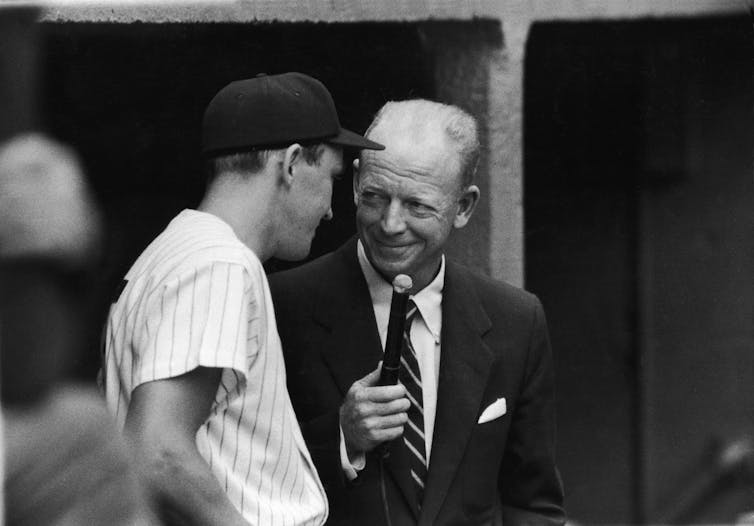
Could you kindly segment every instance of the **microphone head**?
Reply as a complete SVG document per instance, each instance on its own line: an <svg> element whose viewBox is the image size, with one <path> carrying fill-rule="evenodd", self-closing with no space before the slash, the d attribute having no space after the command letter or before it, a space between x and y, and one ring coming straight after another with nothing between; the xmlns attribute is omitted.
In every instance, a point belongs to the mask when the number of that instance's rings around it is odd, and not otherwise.
<svg viewBox="0 0 754 526"><path fill-rule="evenodd" d="M392 285L395 292L400 294L409 292L408 291L412 288L413 284L411 277L407 275L403 274L398 274L393 280Z"/></svg>

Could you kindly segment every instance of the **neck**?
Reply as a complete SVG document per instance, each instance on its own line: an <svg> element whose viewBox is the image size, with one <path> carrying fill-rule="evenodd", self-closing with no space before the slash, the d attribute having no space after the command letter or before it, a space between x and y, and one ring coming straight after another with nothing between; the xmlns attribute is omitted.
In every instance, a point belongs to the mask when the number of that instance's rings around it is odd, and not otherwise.
<svg viewBox="0 0 754 526"><path fill-rule="evenodd" d="M408 275L412 278L412 284L411 293L415 294L422 290L432 282L440 271L442 261L441 256L437 261L437 265L426 270L422 270ZM380 277L382 277L386 282L392 286L392 282L397 274L387 274L377 267L371 260L367 253L367 259L372 267Z"/></svg>
<svg viewBox="0 0 754 526"><path fill-rule="evenodd" d="M429 266L420 270L411 276L414 281L414 285L412 289L413 294L422 290L430 284L435 278L439 272L442 260L440 256L437 260L435 265Z"/></svg>
<svg viewBox="0 0 754 526"><path fill-rule="evenodd" d="M263 174L257 174L246 178L234 175L220 176L211 184L197 209L214 215L226 222L234 231L237 237L264 262L272 256L275 248L273 216L271 211L274 206L274 197L271 192L271 188Z"/></svg>

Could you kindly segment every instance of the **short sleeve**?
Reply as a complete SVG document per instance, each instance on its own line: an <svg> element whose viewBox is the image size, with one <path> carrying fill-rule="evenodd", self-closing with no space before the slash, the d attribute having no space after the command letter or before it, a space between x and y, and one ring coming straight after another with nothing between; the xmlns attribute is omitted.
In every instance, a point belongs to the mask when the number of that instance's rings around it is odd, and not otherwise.
<svg viewBox="0 0 754 526"><path fill-rule="evenodd" d="M213 261L172 278L159 286L150 296L143 333L135 353L138 357L134 386L145 382L179 376L200 366L235 370L244 380L257 350L258 338L252 334L257 326L257 292L246 269L241 264Z"/></svg>

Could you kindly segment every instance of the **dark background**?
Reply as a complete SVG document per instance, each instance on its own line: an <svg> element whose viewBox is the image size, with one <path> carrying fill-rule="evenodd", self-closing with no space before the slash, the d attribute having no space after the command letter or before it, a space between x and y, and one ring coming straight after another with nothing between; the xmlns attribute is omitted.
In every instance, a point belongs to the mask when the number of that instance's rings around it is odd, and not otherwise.
<svg viewBox="0 0 754 526"><path fill-rule="evenodd" d="M737 512L754 509L754 466L751 453L754 437L754 182L752 167L754 144L754 61L751 19L742 17L610 23L568 23L534 24L529 37L525 64L524 149L525 287L540 296L547 313L557 365L559 459L572 518L594 523L733 523ZM749 448L748 463L728 472L721 465L721 452L738 440Z"/></svg>
<svg viewBox="0 0 754 526"><path fill-rule="evenodd" d="M754 94L751 21L747 16L655 21L534 24L526 48L524 88L524 190L526 287L540 296L547 312L557 369L558 453L571 518L579 523L732 523L739 512L754 509L751 469L727 473L720 464L721 454L733 442L751 443L754 432L754 186L752 163ZM135 257L180 209L197 205L204 187L198 146L202 111L213 94L228 81L262 72L303 71L322 79L333 93L344 126L361 132L387 98L432 97L436 92L433 49L422 36L428 24L133 24L43 23L35 44L12 27L0 26L0 75L13 71L0 86L9 120L0 120L0 135L38 125L78 150L105 215L107 238L82 294L94 298L86 323L86 343L72 365L72 375L92 383L99 362L98 338L112 291ZM355 231L349 176L335 186L335 220L319 228L312 256L332 249ZM453 45L463 48L463 31L455 27ZM480 28L469 21L469 33ZM433 37L442 41L443 27Z"/></svg>
<svg viewBox="0 0 754 526"><path fill-rule="evenodd" d="M433 96L432 78L416 26L395 24L360 24L332 26L321 24L132 24L43 24L42 29L42 112L47 129L56 137L75 146L84 161L91 183L105 214L107 238L99 266L95 313L102 316L93 324L88 349L96 348L110 294L136 257L182 208L197 206L204 190L203 160L200 154L201 118L206 105L220 88L236 79L298 70L320 79L331 90L343 126L363 134L378 108L387 100ZM309 258L328 252L355 233L350 163L347 157L347 174L335 185L333 200L334 219L319 228ZM95 352L83 356L75 372L83 378L93 378L99 363ZM265 267L272 272L291 264L272 260Z"/></svg>

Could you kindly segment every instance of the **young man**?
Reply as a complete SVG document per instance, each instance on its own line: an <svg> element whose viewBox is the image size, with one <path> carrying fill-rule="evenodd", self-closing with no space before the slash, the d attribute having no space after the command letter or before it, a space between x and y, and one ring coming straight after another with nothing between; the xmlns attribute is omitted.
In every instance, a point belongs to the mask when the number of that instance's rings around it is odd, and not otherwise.
<svg viewBox="0 0 754 526"><path fill-rule="evenodd" d="M203 151L208 157L209 187L197 210L183 210L147 248L126 275L120 295L112 307L107 325L105 367L108 405L137 446L146 479L165 516L181 524L323 524L327 515L327 501L315 468L304 443L288 395L279 337L262 262L272 256L292 260L305 258L320 220L332 218L331 199L333 180L342 170L342 148L382 148L377 144L341 128L331 96L320 82L298 72L236 81L223 88L208 105L203 122Z"/></svg>

